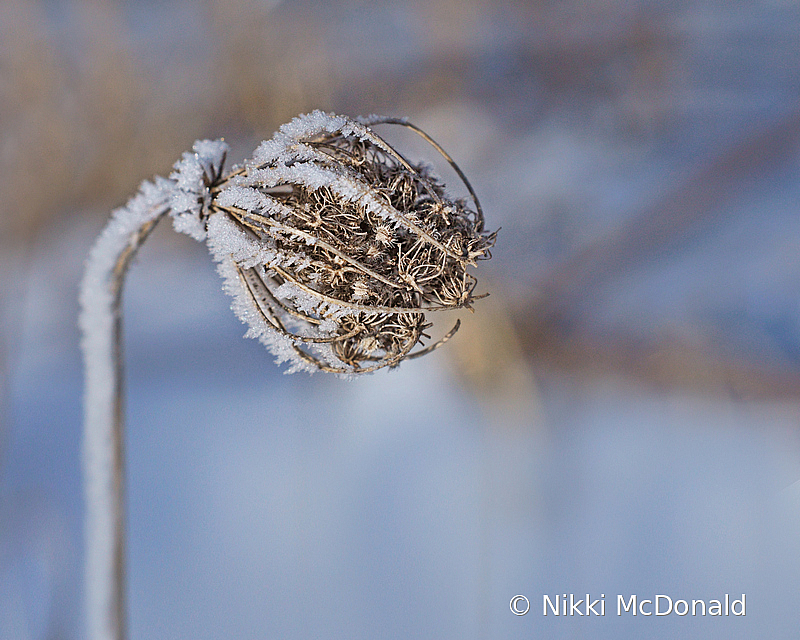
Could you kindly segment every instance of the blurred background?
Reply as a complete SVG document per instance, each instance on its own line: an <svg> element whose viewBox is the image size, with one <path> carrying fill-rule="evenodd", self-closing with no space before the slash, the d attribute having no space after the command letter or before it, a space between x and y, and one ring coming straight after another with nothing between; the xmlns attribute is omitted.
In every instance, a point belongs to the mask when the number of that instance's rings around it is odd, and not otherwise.
<svg viewBox="0 0 800 640"><path fill-rule="evenodd" d="M390 0L2 0L0 15L0 637L12 640L82 639L81 371L76 298L84 258L112 208L123 204L143 179L165 174L196 138L225 136L236 163L294 114L318 108L349 114L407 116L441 143L465 170L483 203L489 228L502 227L492 261L479 266L480 291L490 292L448 346L425 358L348 383L322 374L286 376L234 318L205 248L163 224L143 248L126 284L130 639L303 638L796 638L800 607L800 4L791 0ZM746 618L616 617L615 594L720 599L747 596ZM543 594L606 594L606 618L541 617ZM508 602L516 593L529 596L533 610L525 617L512 616Z"/></svg>

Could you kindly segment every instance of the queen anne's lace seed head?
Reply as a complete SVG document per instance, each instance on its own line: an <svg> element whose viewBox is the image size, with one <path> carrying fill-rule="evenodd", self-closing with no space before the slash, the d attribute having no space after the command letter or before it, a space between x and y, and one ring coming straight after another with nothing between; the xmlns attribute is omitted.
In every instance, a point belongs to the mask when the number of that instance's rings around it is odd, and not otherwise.
<svg viewBox="0 0 800 640"><path fill-rule="evenodd" d="M359 121L317 111L294 119L256 150L253 158L223 177L222 168L227 148L222 142L201 141L174 166L171 211L176 229L207 241L225 280L225 289L235 298L233 309L250 328L247 334L263 341L281 361L290 360L292 369L323 370L347 375L376 370L431 350L450 337L458 325L438 343L413 351L425 339L426 311L470 307L477 280L466 269L489 256L496 235L485 231L480 205L458 166L425 134L405 121L373 117ZM455 169L469 191L472 202L450 199L443 184L426 165L411 163L368 127L381 122L409 127L429 141Z"/></svg>

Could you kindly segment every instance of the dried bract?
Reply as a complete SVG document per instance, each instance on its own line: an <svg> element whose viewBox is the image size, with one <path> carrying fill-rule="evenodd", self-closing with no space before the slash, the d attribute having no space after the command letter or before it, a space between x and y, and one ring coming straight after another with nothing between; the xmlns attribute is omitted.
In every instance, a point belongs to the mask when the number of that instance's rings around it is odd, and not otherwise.
<svg viewBox="0 0 800 640"><path fill-rule="evenodd" d="M346 375L372 371L427 352L443 343L457 330L458 324L438 342L422 347L428 326L426 312L467 307L475 300L476 279L467 268L488 257L496 235L485 231L481 207L463 173L446 153L421 130L402 120L375 117L357 120L317 111L294 119L256 150L253 158L223 177L224 148L207 141L195 145L195 155L186 154L171 177L177 186L171 205L176 228L208 243L239 317L250 327L248 335L264 342L281 361L291 361L291 369L322 370ZM422 136L451 164L469 191L470 199L451 199L441 181L427 165L411 163L370 128L378 123L405 126Z"/></svg>

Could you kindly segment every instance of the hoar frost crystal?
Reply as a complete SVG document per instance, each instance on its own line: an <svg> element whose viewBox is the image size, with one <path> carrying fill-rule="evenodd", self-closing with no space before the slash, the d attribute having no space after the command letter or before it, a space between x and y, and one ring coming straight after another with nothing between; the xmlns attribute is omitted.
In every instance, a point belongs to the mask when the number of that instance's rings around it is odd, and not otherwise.
<svg viewBox="0 0 800 640"><path fill-rule="evenodd" d="M427 327L425 312L471 306L477 281L466 269L487 258L496 234L486 232L480 206L466 178L448 155L421 130L402 120L374 117L355 120L318 111L295 118L257 148L252 159L223 176L222 170L227 148L223 142L201 141L174 168L169 208L176 229L208 243L238 316L249 326L248 337L257 337L276 355L278 362L290 361L290 370L322 370L348 375L372 371L430 351L451 337L458 325L437 342L422 348ZM450 199L442 182L427 165L411 163L369 128L381 122L409 127L429 141L455 169L470 193L473 209L466 199Z"/></svg>

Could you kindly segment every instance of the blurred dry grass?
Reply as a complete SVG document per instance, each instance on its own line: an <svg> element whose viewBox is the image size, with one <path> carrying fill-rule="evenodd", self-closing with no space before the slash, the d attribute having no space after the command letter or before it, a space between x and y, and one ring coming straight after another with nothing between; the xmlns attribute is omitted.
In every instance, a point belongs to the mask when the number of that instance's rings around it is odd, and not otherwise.
<svg viewBox="0 0 800 640"><path fill-rule="evenodd" d="M641 138L663 134L679 116L684 65L674 33L665 30L657 11L643 12L621 2L560 3L475 0L410 1L398 6L357 1L331 4L310 1L210 0L206 4L145 2L138 8L118 0L76 0L69 2L6 0L0 7L0 167L4 176L0 206L0 249L11 257L44 225L60 224L63 217L91 211L100 218L131 195L142 178L165 173L195 138L225 135L231 142L250 146L297 113L316 108L362 113L421 114L452 111L458 103L478 105L494 118L498 145L534 128L543 114L581 115L604 135ZM668 336L646 343L624 334L598 335L582 324L581 298L694 232L715 209L709 205L786 158L796 140L796 122L775 130L761 133L693 170L671 196L650 205L623 228L600 236L587 247L560 255L544 278L544 292L509 304L516 348L506 353L513 371L523 357L575 372L612 371L666 385L759 395L800 395L797 372L717 352L715 336L701 335L695 345ZM159 25L161 5L173 7L174 24ZM180 33L182 21L195 20L188 36ZM141 19L152 11L152 25Z"/></svg>
<svg viewBox="0 0 800 640"><path fill-rule="evenodd" d="M735 141L712 157L698 163L667 193L650 203L625 223L554 266L546 275L540 293L516 310L516 324L524 340L524 349L532 356L563 370L592 375L625 374L665 388L677 387L741 398L783 398L800 396L800 372L796 367L735 353L734 341L728 346L734 349L720 350L726 336L695 332L695 338L689 341L668 334L636 339L620 333L596 333L582 321L583 306L601 287L648 264L653 258L677 251L720 221L731 220L725 204L738 197L772 171L791 162L800 141L800 115L796 112L770 125L757 130Z"/></svg>
<svg viewBox="0 0 800 640"><path fill-rule="evenodd" d="M607 91L624 85L629 110L657 109L646 101L661 94L652 87L663 71L663 44L648 26L623 27L598 39L574 37L586 14L566 15L540 3L440 2L410 2L406 13L413 17L419 55L380 64L385 51L375 50L374 69L350 59L359 44L341 43L324 6L314 2L272 3L261 0L213 0L198 10L208 34L207 64L176 55L154 64L141 49L149 45L130 20L131 7L114 0L82 0L48 3L37 0L6 0L0 8L0 120L3 124L0 162L5 176L0 221L5 234L29 233L44 221L69 210L104 208L124 200L144 176L165 172L192 140L203 135L235 134L260 139L297 113L315 108L412 110L417 111L464 93L497 99L507 78L494 77L491 69L474 77L483 48L508 48L512 73L538 75L563 94L564 88ZM501 11L509 11L552 35L552 47L499 40L480 45L486 29ZM622 50L639 51L629 83L606 78L599 71ZM365 32L363 58L368 60L377 35ZM348 3L354 20L369 10L366 3ZM181 44L177 24L165 33ZM169 65L175 66L182 79L170 74ZM648 112L641 122L654 120Z"/></svg>
<svg viewBox="0 0 800 640"><path fill-rule="evenodd" d="M0 120L2 124L2 170L5 175L0 223L5 239L28 237L45 223L69 212L111 208L127 199L144 177L165 173L194 138L213 134L218 123L233 123L228 130L271 128L274 120L313 102L293 93L304 74L281 63L275 53L284 51L279 29L270 34L265 3L214 3L212 24L218 36L207 53L215 56L208 69L189 77L183 85L161 67L150 68L143 62L141 34L133 33L120 4L112 0L85 0L59 5L59 15L37 0L10 0L0 7L0 63L4 80L0 85ZM252 43L268 42L270 50L252 51ZM242 50L242 38L250 40L250 51ZM322 84L312 83L312 93ZM298 51L285 50L290 58Z"/></svg>
<svg viewBox="0 0 800 640"><path fill-rule="evenodd" d="M152 139L164 140L142 116L142 106L148 102L146 84L137 78L135 66L125 48L120 18L114 4L101 1L74 5L80 31L69 46L80 47L81 55L71 58L65 53L66 44L57 42L58 26L50 23L43 4L24 0L9 0L1 9L0 24L5 26L0 45L4 81L1 88L0 119L3 123L2 170L5 177L0 218L4 237L26 238L42 225L77 207L103 206L118 201L120 192L130 189L155 168Z"/></svg>

